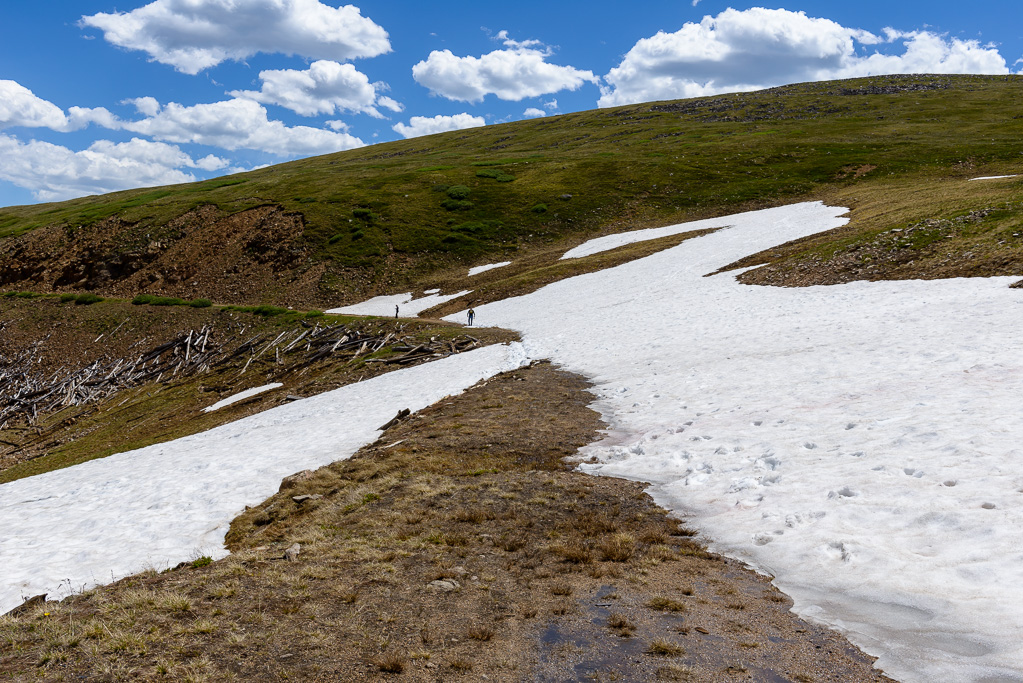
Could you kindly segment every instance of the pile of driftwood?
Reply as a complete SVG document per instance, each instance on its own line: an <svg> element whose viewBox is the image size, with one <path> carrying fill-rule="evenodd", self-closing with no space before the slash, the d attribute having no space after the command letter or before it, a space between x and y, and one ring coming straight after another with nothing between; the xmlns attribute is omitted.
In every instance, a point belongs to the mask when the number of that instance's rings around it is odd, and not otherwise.
<svg viewBox="0 0 1023 683"><path fill-rule="evenodd" d="M0 357L0 430L12 420L34 425L41 416L73 406L83 406L107 398L120 391L150 382L165 382L215 370L231 372L238 368L238 376L256 368L271 375L297 371L304 372L312 365L330 359L350 362L383 349L403 355L365 359L366 363L412 364L465 351L480 345L479 340L466 335L450 340L432 339L424 343L414 343L401 336L401 331L375 334L351 329L343 325L321 325L317 323L272 334L260 334L244 339L244 327L223 339L209 326L193 330L130 358L101 358L83 367L63 367L46 376L33 369L39 362L46 339L39 341L12 358Z"/></svg>

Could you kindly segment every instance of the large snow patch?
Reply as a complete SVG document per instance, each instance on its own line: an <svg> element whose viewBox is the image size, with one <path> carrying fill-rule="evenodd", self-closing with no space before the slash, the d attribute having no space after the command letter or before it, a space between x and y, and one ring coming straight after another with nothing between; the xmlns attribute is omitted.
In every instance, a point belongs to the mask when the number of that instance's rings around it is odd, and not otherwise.
<svg viewBox="0 0 1023 683"><path fill-rule="evenodd" d="M800 614L837 626L873 655L887 672L908 681L1023 680L1023 421L1020 396L1023 385L1023 292L1006 287L1014 278L861 283L803 288L753 287L736 283L735 272L703 277L746 255L845 223L841 210L813 202L676 227L676 233L697 226L723 229L638 261L553 284L529 295L476 308L479 321L520 330L530 356L548 357L595 381L599 408L613 427L606 440L585 450L600 460L586 471L650 481L657 501L692 518L717 548L773 574ZM608 245L606 240L579 248L579 255Z"/></svg>
<svg viewBox="0 0 1023 683"><path fill-rule="evenodd" d="M276 492L283 476L345 458L378 436L377 429L402 408L419 410L497 373L518 367L526 360L520 344L487 347L404 370L397 371L260 413L197 435L112 456L0 486L0 614L20 604L24 597L46 592L53 598L149 568L160 569L202 555L225 556L223 541L230 522L248 504L256 504Z"/></svg>

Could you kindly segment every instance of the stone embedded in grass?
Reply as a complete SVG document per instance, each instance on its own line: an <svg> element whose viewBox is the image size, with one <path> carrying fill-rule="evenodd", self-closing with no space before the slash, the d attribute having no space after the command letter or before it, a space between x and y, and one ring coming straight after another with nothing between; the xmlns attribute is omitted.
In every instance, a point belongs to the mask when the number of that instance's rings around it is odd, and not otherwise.
<svg viewBox="0 0 1023 683"><path fill-rule="evenodd" d="M287 549L284 554L284 559L291 561L296 561L299 554L301 550L301 546L299 543L295 543Z"/></svg>
<svg viewBox="0 0 1023 683"><path fill-rule="evenodd" d="M279 491L283 491L311 478L314 474L314 470L306 469L285 477L282 480Z"/></svg>
<svg viewBox="0 0 1023 683"><path fill-rule="evenodd" d="M324 497L320 494L304 494L298 495L292 497L293 502L298 505L302 505L307 502L317 500Z"/></svg>
<svg viewBox="0 0 1023 683"><path fill-rule="evenodd" d="M451 592L460 589L461 587L459 583L453 579L439 579L430 582L427 586L427 589L437 592Z"/></svg>

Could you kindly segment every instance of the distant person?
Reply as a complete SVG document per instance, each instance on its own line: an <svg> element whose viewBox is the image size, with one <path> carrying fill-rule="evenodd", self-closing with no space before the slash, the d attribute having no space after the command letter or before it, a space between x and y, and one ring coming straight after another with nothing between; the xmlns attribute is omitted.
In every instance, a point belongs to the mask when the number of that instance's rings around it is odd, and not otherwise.
<svg viewBox="0 0 1023 683"><path fill-rule="evenodd" d="M475 316L475 311L471 308L470 308L467 313L468 323L469 326L472 326Z"/></svg>
<svg viewBox="0 0 1023 683"><path fill-rule="evenodd" d="M395 318L397 319L399 315L399 307L397 304L395 307Z"/></svg>

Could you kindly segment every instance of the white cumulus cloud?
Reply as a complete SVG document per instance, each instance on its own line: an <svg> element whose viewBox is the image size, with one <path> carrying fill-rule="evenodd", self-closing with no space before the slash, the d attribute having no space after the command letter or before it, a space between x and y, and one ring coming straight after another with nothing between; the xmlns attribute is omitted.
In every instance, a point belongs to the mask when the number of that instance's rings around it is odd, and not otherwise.
<svg viewBox="0 0 1023 683"><path fill-rule="evenodd" d="M388 89L385 83L371 83L368 77L351 65L328 60L318 60L305 70L282 69L261 71L259 75L263 85L259 91L231 91L232 96L285 107L301 115L308 116L346 111L356 113L365 113L378 118L383 117L376 106L382 106L393 111L401 111L402 106L389 97L377 95L380 91Z"/></svg>
<svg viewBox="0 0 1023 683"><path fill-rule="evenodd" d="M535 40L516 41L509 38L505 30L496 35L505 44L505 49L493 51L480 57L469 56L457 57L449 50L432 51L425 61L421 61L413 67L413 78L433 93L452 100L471 102L481 102L487 94L493 94L503 100L516 101L564 90L576 90L585 82L597 83L598 79L589 71L548 63L546 59L552 55L551 50Z"/></svg>
<svg viewBox="0 0 1023 683"><path fill-rule="evenodd" d="M188 106L172 103L154 109L148 99L144 99L140 108L152 114L140 120L119 122L117 127L158 140L175 143L195 143L229 150L246 149L263 151L282 156L299 156L332 152L360 147L365 144L358 138L347 133L305 126L289 127L280 121L268 119L266 109L257 102L246 99L235 99L218 102Z"/></svg>
<svg viewBox="0 0 1023 683"><path fill-rule="evenodd" d="M950 39L927 31L901 32L888 29L883 37L858 29L845 27L833 21L783 9L752 8L744 11L728 9L715 16L706 16L700 23L688 23L674 33L661 32L638 41L618 66L608 72L598 105L611 106L647 101L693 97L731 91L752 90L789 83L896 73L1008 73L1007 64L995 48L970 40ZM901 41L902 52L860 54L857 48L885 44L894 45Z"/></svg>
<svg viewBox="0 0 1023 683"><path fill-rule="evenodd" d="M523 112L523 116L527 118L535 118L544 117L547 115L545 111L534 107L530 107Z"/></svg>
<svg viewBox="0 0 1023 683"><path fill-rule="evenodd" d="M479 127L486 125L484 117L473 116L467 113L452 115L439 115L432 117L412 116L408 124L398 123L391 128L407 139L415 137L468 128Z"/></svg>
<svg viewBox="0 0 1023 683"><path fill-rule="evenodd" d="M115 126L117 118L105 108L85 108L74 106L70 108L66 114L60 107L35 95L31 90L12 80L0 80L0 129L18 126L27 127L44 127L60 132L66 132L81 129L93 122L108 128Z"/></svg>
<svg viewBox="0 0 1023 683"><path fill-rule="evenodd" d="M343 60L381 55L391 50L387 32L352 5L334 7L315 0L156 0L146 5L128 12L99 13L81 17L80 26L100 29L108 42L126 49L144 51L155 61L170 65L183 73L194 74L228 60L242 60L257 53L283 53L315 59Z"/></svg>
<svg viewBox="0 0 1023 683"><path fill-rule="evenodd" d="M128 142L116 143L105 140L96 141L86 150L74 151L62 146L34 140L24 143L11 136L0 134L0 157L5 160L0 166L0 178L32 191L36 198L43 201L53 201L132 188L196 181L194 174L180 169L218 170L227 165L227 161L211 155L196 161L176 146L134 138Z"/></svg>
<svg viewBox="0 0 1023 683"><path fill-rule="evenodd" d="M59 130L65 129L68 125L68 120L63 110L52 103L35 95L32 91L13 80L0 80L0 128L19 126L32 127L43 127Z"/></svg>

